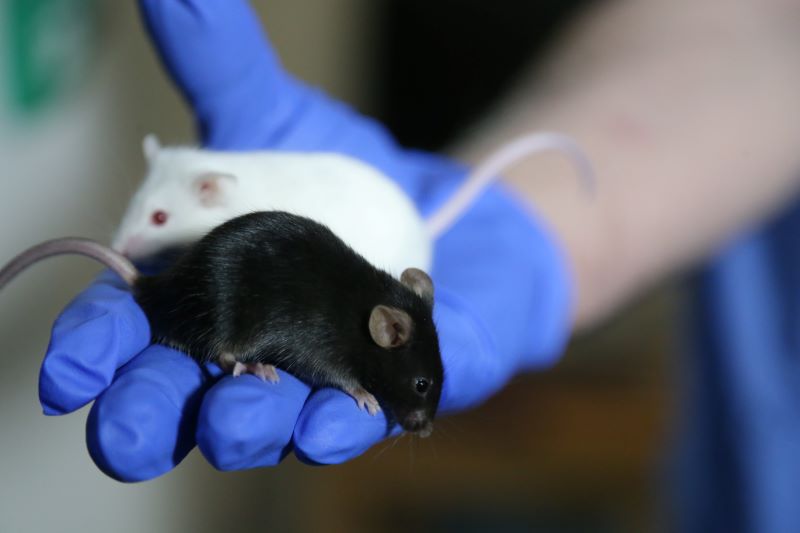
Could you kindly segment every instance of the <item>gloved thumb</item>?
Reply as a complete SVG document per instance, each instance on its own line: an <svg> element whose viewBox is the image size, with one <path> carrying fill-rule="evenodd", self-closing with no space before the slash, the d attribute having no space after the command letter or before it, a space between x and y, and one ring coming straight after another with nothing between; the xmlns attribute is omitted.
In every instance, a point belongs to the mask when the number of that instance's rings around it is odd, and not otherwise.
<svg viewBox="0 0 800 533"><path fill-rule="evenodd" d="M239 149L253 148L270 144L268 137L279 129L291 114L298 96L293 89L295 83L283 70L261 27L257 17L245 0L140 0L139 4L145 25L167 70L193 109L204 145L219 148L235 146Z"/></svg>

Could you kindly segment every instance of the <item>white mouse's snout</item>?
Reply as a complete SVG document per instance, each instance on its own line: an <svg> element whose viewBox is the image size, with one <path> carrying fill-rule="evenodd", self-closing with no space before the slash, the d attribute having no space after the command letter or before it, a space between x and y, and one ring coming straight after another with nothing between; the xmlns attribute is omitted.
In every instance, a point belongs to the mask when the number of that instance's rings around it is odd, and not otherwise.
<svg viewBox="0 0 800 533"><path fill-rule="evenodd" d="M112 248L116 251L130 258L138 258L146 254L145 239L140 235L134 235L129 237L115 239L114 243L112 243Z"/></svg>

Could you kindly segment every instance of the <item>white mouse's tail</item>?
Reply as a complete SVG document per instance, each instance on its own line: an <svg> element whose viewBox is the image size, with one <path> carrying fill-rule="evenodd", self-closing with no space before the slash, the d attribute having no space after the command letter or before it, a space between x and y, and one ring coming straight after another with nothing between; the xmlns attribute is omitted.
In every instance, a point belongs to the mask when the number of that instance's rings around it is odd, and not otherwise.
<svg viewBox="0 0 800 533"><path fill-rule="evenodd" d="M97 242L88 239L78 238L62 238L46 241L34 246L23 252L13 259L0 270L0 290L18 274L33 264L41 260L55 255L70 254L77 254L87 256L99 261L117 273L131 286L139 276L139 273L133 264L124 256Z"/></svg>
<svg viewBox="0 0 800 533"><path fill-rule="evenodd" d="M566 135L550 132L537 132L516 139L504 145L491 155L471 172L465 182L427 221L428 233L435 239L445 232L460 218L481 192L498 178L500 174L522 159L531 155L550 150L562 152L574 166L580 179L590 191L594 188L595 180L594 173L589 159L576 142Z"/></svg>

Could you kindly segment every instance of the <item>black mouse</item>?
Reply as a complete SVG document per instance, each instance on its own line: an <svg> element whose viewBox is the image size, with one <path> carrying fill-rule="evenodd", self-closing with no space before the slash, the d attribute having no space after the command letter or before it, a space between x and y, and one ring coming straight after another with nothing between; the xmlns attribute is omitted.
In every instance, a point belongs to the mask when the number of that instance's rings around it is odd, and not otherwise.
<svg viewBox="0 0 800 533"><path fill-rule="evenodd" d="M251 213L226 221L181 253L169 267L155 275L141 275L125 257L96 242L83 239L58 239L37 245L16 257L0 271L0 288L35 261L57 254L76 253L96 258L120 274L131 286L135 298L149 320L153 342L177 348L200 362L213 361L236 376L247 371L273 383L279 379L274 367L285 370L313 386L336 386L352 396L360 406L375 415L381 403L404 429L427 437L432 431L444 378L437 334L432 315L433 287L430 277L419 269L407 268L398 280L366 261L325 226L305 217L277 211Z"/></svg>

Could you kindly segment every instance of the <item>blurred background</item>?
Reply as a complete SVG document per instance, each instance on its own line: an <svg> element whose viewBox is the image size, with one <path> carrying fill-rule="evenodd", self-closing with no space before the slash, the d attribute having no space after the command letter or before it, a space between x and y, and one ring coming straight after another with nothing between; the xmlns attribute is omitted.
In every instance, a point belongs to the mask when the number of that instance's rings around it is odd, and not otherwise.
<svg viewBox="0 0 800 533"><path fill-rule="evenodd" d="M91 261L62 257L42 264L18 279L3 293L0 308L0 532L55 531L402 531L453 531L636 532L666 530L664 486L673 416L672 380L678 351L672 344L673 317L682 297L680 286L662 287L598 330L575 340L560 364L552 371L517 378L507 389L477 410L442 420L431 439L388 441L346 465L321 468L304 466L290 457L277 468L235 473L216 473L195 450L176 470L154 481L126 486L104 476L92 463L83 444L87 408L66 417L43 417L37 398L38 368L55 315L99 270ZM32 243L69 233L107 241L144 169L140 146L143 135L154 131L167 143L193 143L193 126L187 110L163 74L141 28L135 3L92 0L0 0L0 160L4 163L0 201L0 263ZM253 0L286 67L298 76L386 122L404 144L440 150L473 123L509 87L522 68L546 54L549 44L589 1L459 0Z"/></svg>

